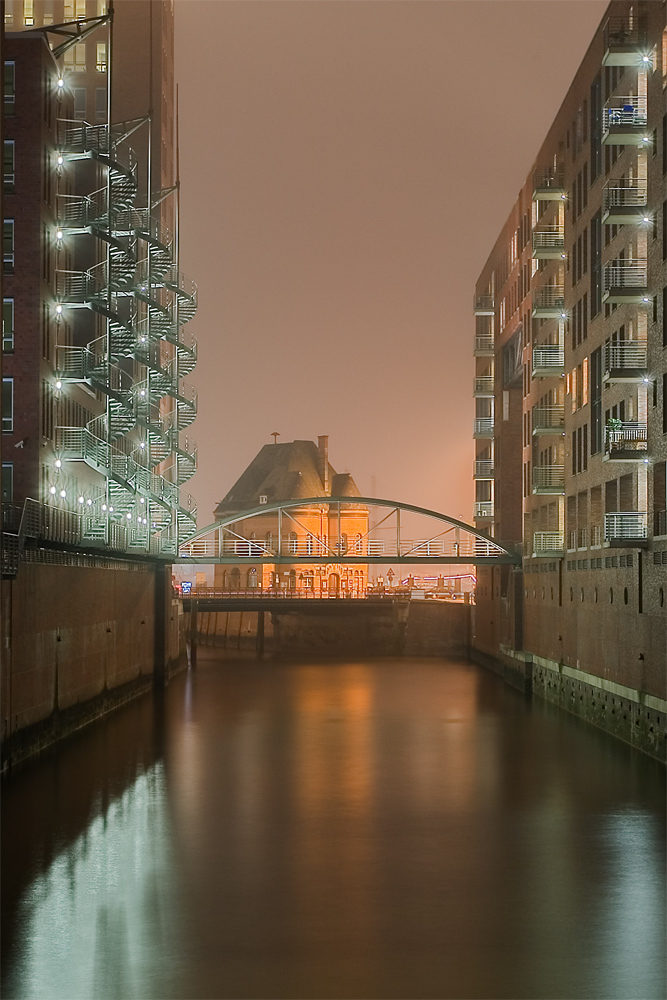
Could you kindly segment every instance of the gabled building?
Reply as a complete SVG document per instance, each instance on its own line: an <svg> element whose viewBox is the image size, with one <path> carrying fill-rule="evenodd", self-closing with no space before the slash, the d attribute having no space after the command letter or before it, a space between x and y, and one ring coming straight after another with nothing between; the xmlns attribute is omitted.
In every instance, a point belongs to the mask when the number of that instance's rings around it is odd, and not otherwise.
<svg viewBox="0 0 667 1000"><path fill-rule="evenodd" d="M331 505L313 503L284 512L280 518L275 510L233 524L233 530L239 538L228 532L224 545L233 547L237 555L248 556L248 568L216 566L215 585L220 588L243 589L256 587L333 593L364 594L368 583L368 565L346 566L340 563L318 564L314 563L276 564L251 562L253 554L263 558L272 553L320 558L365 551L369 526L368 508L353 501L361 495L350 473L337 473L328 461L328 436L320 436L317 443L305 440L265 445L216 508L214 514L216 520L266 504L282 501L330 497L346 497L352 501L339 509Z"/></svg>

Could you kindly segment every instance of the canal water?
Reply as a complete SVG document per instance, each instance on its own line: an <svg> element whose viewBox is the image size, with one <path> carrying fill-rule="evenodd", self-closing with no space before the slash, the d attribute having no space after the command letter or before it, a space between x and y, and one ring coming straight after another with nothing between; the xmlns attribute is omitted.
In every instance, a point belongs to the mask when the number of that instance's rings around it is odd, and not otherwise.
<svg viewBox="0 0 667 1000"><path fill-rule="evenodd" d="M474 665L429 659L332 663L231 661L203 649L197 671L174 679L160 702L144 697L13 772L3 787L3 997L42 1000L106 1000L110 998L590 998L646 1000L665 997L665 785L663 768L645 756L539 700L530 701Z"/></svg>

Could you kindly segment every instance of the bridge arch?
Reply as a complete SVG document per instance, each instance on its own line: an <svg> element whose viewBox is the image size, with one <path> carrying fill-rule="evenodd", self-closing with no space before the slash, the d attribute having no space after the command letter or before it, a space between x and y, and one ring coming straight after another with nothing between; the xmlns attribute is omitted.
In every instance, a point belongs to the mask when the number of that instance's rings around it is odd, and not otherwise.
<svg viewBox="0 0 667 1000"><path fill-rule="evenodd" d="M479 564L520 563L520 556L501 545L468 523L439 512L407 503L380 498L339 496L320 496L270 502L232 513L194 532L180 544L177 562L221 563L233 565L256 563L331 563L352 565L373 563L434 564ZM327 510L328 519L337 518L338 529L335 536L317 535L299 520L298 514L307 509ZM406 538L401 526L402 512L434 523L438 530L421 538ZM373 508L383 512L366 532L342 530L352 511L371 513ZM248 529L247 522L274 514L278 521L276 533ZM300 541L295 526L302 528ZM390 537L378 538L382 532Z"/></svg>

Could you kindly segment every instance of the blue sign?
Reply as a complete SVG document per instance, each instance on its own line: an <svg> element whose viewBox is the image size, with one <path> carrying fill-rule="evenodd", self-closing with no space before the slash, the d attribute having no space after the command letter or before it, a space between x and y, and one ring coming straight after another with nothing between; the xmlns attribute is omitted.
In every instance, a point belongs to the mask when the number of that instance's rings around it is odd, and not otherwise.
<svg viewBox="0 0 667 1000"><path fill-rule="evenodd" d="M183 595L191 593L192 585L192 581L182 581L181 586L182 593Z"/></svg>

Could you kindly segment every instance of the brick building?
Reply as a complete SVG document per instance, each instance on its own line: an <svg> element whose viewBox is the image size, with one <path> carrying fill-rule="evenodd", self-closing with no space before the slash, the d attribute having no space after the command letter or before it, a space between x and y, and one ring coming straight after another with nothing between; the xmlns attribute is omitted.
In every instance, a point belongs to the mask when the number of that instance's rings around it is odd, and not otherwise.
<svg viewBox="0 0 667 1000"><path fill-rule="evenodd" d="M317 497L349 497L351 501L339 510L332 505L311 505L292 509L282 515L280 527L277 512L271 511L234 524L234 531L252 544L256 538L257 555L276 551L282 533L283 550L301 556L326 556L332 553L362 553L365 549L369 527L369 510L353 500L361 495L350 473L337 474L328 459L328 436L320 436L317 444L303 440L265 445L216 508L214 514L216 520L268 503ZM248 566L242 569L215 565L215 585L220 588L241 589L258 587L360 595L365 594L368 581L367 564L348 566L336 563L321 565L304 563L252 565L248 542L231 539L230 544L237 544L239 554L248 556Z"/></svg>
<svg viewBox="0 0 667 1000"><path fill-rule="evenodd" d="M196 310L196 285L180 271L178 244L178 179L176 175L173 3L125 0L109 15L107 4L91 0L17 0L5 5L4 82L3 500L20 504L28 497L80 518L81 541L147 552L175 552L179 530L188 533L196 523L196 505L183 488L196 470L196 445L187 432L196 415L197 396L187 377L196 364L196 343L187 325ZM111 101L107 88L111 52Z"/></svg>
<svg viewBox="0 0 667 1000"><path fill-rule="evenodd" d="M665 518L667 439L667 36L664 2L611 2L477 282L475 293L475 523L500 541L522 547L523 572L481 569L478 577L475 645L481 653L498 658L520 650L522 662L531 661L544 686L558 687L564 670L574 672L592 691L607 683L621 684L631 700L654 697L664 706L667 659L667 529Z"/></svg>

